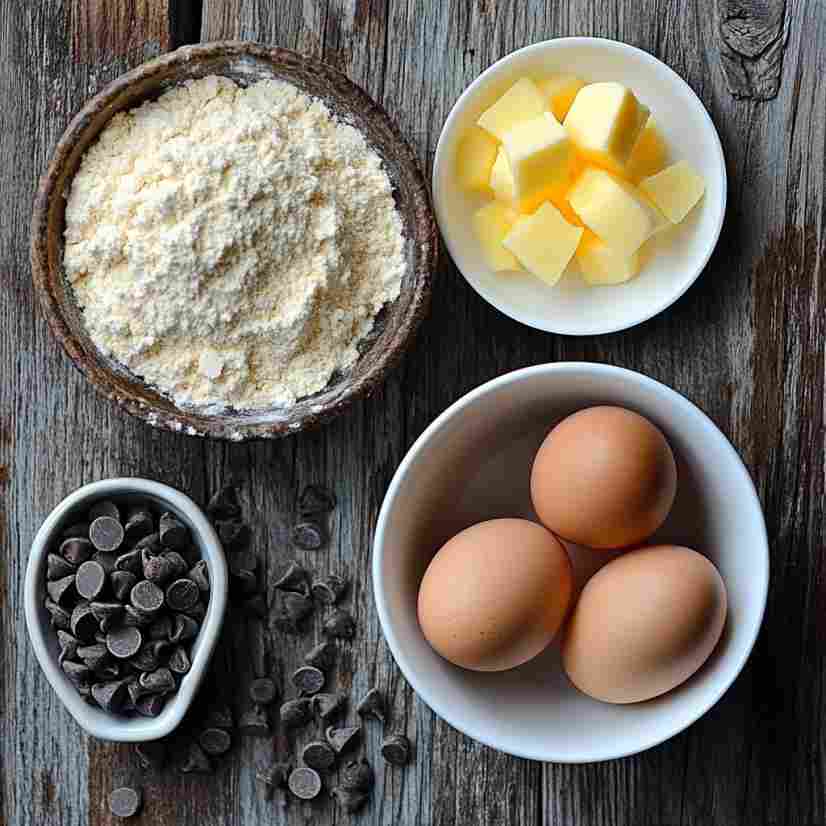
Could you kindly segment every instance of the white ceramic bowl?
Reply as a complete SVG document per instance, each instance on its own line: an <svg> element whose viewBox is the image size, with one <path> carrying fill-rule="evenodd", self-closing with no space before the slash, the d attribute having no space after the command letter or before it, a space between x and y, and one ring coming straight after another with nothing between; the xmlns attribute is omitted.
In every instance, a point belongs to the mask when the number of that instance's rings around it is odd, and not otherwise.
<svg viewBox="0 0 826 826"><path fill-rule="evenodd" d="M728 440L698 408L670 388L637 373L611 366L580 363L558 363L522 369L486 383L457 401L432 423L411 448L391 482L378 520L373 557L373 583L379 618L390 649L410 685L434 711L457 729L492 747L528 759L572 763L612 759L645 750L680 732L714 705L743 668L760 628L767 596L769 569L768 541L760 503L747 470ZM501 673L476 673L451 665L430 648L418 626L416 608L418 587L425 568L440 545L458 531L482 519L507 516L535 517L530 504L529 479L532 458L551 425L575 410L602 403L625 406L647 416L664 431L678 459L679 489L672 513L653 539L692 546L706 554L719 569L728 590L729 614L723 637L708 662L682 686L653 701L623 706L604 704L575 690L561 668L557 643L523 666ZM569 545L578 587L611 556Z"/></svg>
<svg viewBox="0 0 826 826"><path fill-rule="evenodd" d="M571 335L587 335L613 332L639 324L667 308L685 292L702 272L718 240L725 212L727 184L723 151L715 128L700 99L673 70L646 52L619 42L599 38L575 37L541 42L519 50L498 61L479 76L460 97L447 118L437 146L433 175L433 199L438 223L451 257L467 281L485 300L510 317L537 329ZM637 278L623 285L596 288L585 285L573 263L558 284L550 287L528 273L496 274L485 264L471 226L471 214L485 199L466 194L452 173L458 140L488 106L521 76L544 76L556 72L574 73L589 81L616 80L628 85L652 111L670 147L672 160L687 160L700 172L706 183L705 197L686 219L652 247L650 258Z"/></svg>
<svg viewBox="0 0 826 826"><path fill-rule="evenodd" d="M27 627L36 656L46 677L63 703L82 728L95 737L111 741L128 742L150 741L166 736L180 723L198 689L219 636L227 604L227 566L220 541L203 512L191 499L167 485L139 478L118 478L87 484L60 502L43 523L32 544L26 573L24 602ZM177 693L156 718L129 717L112 715L85 702L58 665L59 648L55 632L49 627L49 616L44 606L46 558L63 529L78 519L96 500L110 499L116 502L150 501L174 514L189 527L194 542L207 562L211 586L209 603L200 633L193 646L191 668L184 677Z"/></svg>

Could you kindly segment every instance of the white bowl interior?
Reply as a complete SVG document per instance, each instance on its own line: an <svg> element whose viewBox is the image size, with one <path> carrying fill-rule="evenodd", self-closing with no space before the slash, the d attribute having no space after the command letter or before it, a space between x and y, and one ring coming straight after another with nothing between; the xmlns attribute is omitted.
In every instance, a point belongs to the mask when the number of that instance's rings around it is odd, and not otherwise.
<svg viewBox="0 0 826 826"><path fill-rule="evenodd" d="M672 304L699 276L716 244L723 221L726 199L726 172L722 149L714 125L699 98L673 70L646 52L619 42L594 38L565 38L534 44L505 57L482 74L457 101L446 122L438 143L433 174L434 204L439 226L454 262L472 287L487 301L512 318L536 328L552 332L581 335L616 331L644 321ZM647 262L638 277L623 285L593 288L583 282L574 262L557 285L550 287L528 273L494 273L485 263L471 226L471 215L487 198L470 195L459 185L453 173L457 144L466 130L493 101L521 76L543 77L556 72L574 73L589 81L617 80L632 88L653 113L671 149L671 160L688 160L706 181L705 197L684 222L645 246Z"/></svg>
<svg viewBox="0 0 826 826"><path fill-rule="evenodd" d="M42 526L33 543L27 568L25 603L27 624L35 652L47 678L64 704L82 727L98 738L119 741L139 742L163 737L177 726L191 702L204 675L220 631L226 606L227 570L220 542L200 509L187 497L166 485L142 479L111 479L85 486L68 497L55 508ZM120 505L149 502L161 511L170 511L188 527L194 543L207 563L211 587L207 612L192 649L190 670L183 678L178 692L168 701L159 715L154 718L110 714L86 702L77 692L58 664L60 650L55 631L49 626L49 615L44 606L46 557L56 544L63 529L83 519L91 504L102 499L109 499Z"/></svg>
<svg viewBox="0 0 826 826"><path fill-rule="evenodd" d="M414 445L391 483L378 525L374 561L374 586L380 618L389 644L407 680L433 710L461 731L495 748L523 757L556 762L584 762L614 758L643 750L679 732L712 706L740 672L754 643L762 618L768 587L768 545L762 511L748 472L727 440L703 413L677 393L650 379L620 368L585 364L555 364L517 371L478 388L446 411ZM421 633L416 616L416 594L424 570L438 547L457 531L481 519L513 515L535 518L530 502L529 475L533 455L552 424L573 411L599 403L618 404L642 413L663 429L678 459L679 489L673 512L654 539L688 545L706 554L717 566L728 589L729 615L723 638L709 661L688 682L658 700L618 707L593 700L572 687L561 668L557 643L526 665L504 673L474 673L451 665L432 650ZM612 556L569 545L579 586Z"/></svg>

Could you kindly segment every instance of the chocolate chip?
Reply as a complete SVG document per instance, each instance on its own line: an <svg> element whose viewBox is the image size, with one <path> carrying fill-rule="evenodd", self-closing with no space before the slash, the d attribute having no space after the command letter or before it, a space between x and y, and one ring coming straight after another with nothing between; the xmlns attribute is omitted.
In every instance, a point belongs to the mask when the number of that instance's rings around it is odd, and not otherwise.
<svg viewBox="0 0 826 826"><path fill-rule="evenodd" d="M104 664L108 657L107 647L99 642L91 645L77 647L77 655L91 670L96 671Z"/></svg>
<svg viewBox="0 0 826 826"><path fill-rule="evenodd" d="M214 727L203 730L199 737L199 742L201 747L208 755L217 756L221 755L227 752L231 746L231 736L227 731L221 728Z"/></svg>
<svg viewBox="0 0 826 826"><path fill-rule="evenodd" d="M88 522L78 522L70 525L61 532L61 539L66 539L77 538L88 539L89 526Z"/></svg>
<svg viewBox="0 0 826 826"><path fill-rule="evenodd" d="M94 550L92 544L88 539L78 538L69 538L62 542L59 549L59 553L68 562L74 566L78 566L83 562L90 558Z"/></svg>
<svg viewBox="0 0 826 826"><path fill-rule="evenodd" d="M182 675L188 673L191 667L190 660L185 648L179 644L173 650L169 658L168 665L169 669L174 673Z"/></svg>
<svg viewBox="0 0 826 826"><path fill-rule="evenodd" d="M263 619L268 613L267 605L265 597L261 594L258 594L244 601L243 606L243 610L248 614Z"/></svg>
<svg viewBox="0 0 826 826"><path fill-rule="evenodd" d="M410 743L407 737L401 734L392 734L384 738L381 748L381 752L385 760L393 765L402 766L408 763L410 756Z"/></svg>
<svg viewBox="0 0 826 826"><path fill-rule="evenodd" d="M90 525L89 532L89 537L91 542L97 550L102 551L109 552L117 550L122 544L124 539L124 529L120 522L115 518L106 515L97 517Z"/></svg>
<svg viewBox="0 0 826 826"><path fill-rule="evenodd" d="M335 752L340 753L352 747L358 739L361 731L359 726L336 727L330 726L325 731L325 736Z"/></svg>
<svg viewBox="0 0 826 826"><path fill-rule="evenodd" d="M130 787L121 787L111 792L109 801L110 811L115 817L126 818L136 815L140 809L142 804L142 794L140 790Z"/></svg>
<svg viewBox="0 0 826 826"><path fill-rule="evenodd" d="M163 556L168 562L172 571L172 575L176 578L187 576L190 567L188 563L178 551L167 551Z"/></svg>
<svg viewBox="0 0 826 826"><path fill-rule="evenodd" d="M358 790L341 787L337 787L332 790L331 794L346 813L352 814L360 810L365 805L369 798L368 793Z"/></svg>
<svg viewBox="0 0 826 826"><path fill-rule="evenodd" d="M165 693L174 690L176 686L175 680L171 671L165 667L160 667L152 671L146 671L141 673L139 677L139 682L142 688L153 693Z"/></svg>
<svg viewBox="0 0 826 826"><path fill-rule="evenodd" d="M212 773L212 765L209 758L198 743L193 741L189 744L187 756L184 762L179 768L182 773Z"/></svg>
<svg viewBox="0 0 826 826"><path fill-rule="evenodd" d="M293 628L298 629L302 621L313 612L313 602L309 597L302 594L291 592L287 592L282 595L282 614Z"/></svg>
<svg viewBox="0 0 826 826"><path fill-rule="evenodd" d="M65 630L69 630L71 625L71 614L49 598L46 598L44 605L50 616L51 625L55 628Z"/></svg>
<svg viewBox="0 0 826 826"><path fill-rule="evenodd" d="M330 512L336 508L336 499L333 493L320 485L314 484L309 484L304 488L299 497L299 511L300 515L305 517Z"/></svg>
<svg viewBox="0 0 826 826"><path fill-rule="evenodd" d="M328 743L323 741L314 741L305 745L302 751L302 759L307 766L318 771L329 769L334 764L336 757L336 753Z"/></svg>
<svg viewBox="0 0 826 826"><path fill-rule="evenodd" d="M210 586L208 568L207 564L205 560L199 560L189 571L187 575L198 587L202 593L209 592Z"/></svg>
<svg viewBox="0 0 826 826"><path fill-rule="evenodd" d="M135 704L135 711L142 716L152 718L156 717L160 714L164 707L166 700L161 694L151 693L143 696L138 699Z"/></svg>
<svg viewBox="0 0 826 826"><path fill-rule="evenodd" d="M343 788L367 792L372 787L374 780L374 773L367 760L363 758L359 761L352 761L346 764L342 769L340 775L340 784Z"/></svg>
<svg viewBox="0 0 826 826"><path fill-rule="evenodd" d="M216 705L210 709L205 720L205 725L209 727L232 729L233 724L233 718L231 710L227 705Z"/></svg>
<svg viewBox="0 0 826 826"><path fill-rule="evenodd" d="M70 574L60 579L48 582L46 588L48 594L51 600L56 603L64 606L73 601L76 596L76 588L75 586L76 574Z"/></svg>
<svg viewBox="0 0 826 826"><path fill-rule="evenodd" d="M372 716L384 724L386 716L385 711L385 702L382 694L377 688L372 688L357 705L356 709L359 715L363 717Z"/></svg>
<svg viewBox="0 0 826 826"><path fill-rule="evenodd" d="M162 552L163 548L162 544L160 540L160 535L157 533L151 533L139 540L135 545L135 549L141 552L145 551L150 555L156 555Z"/></svg>
<svg viewBox="0 0 826 826"><path fill-rule="evenodd" d="M159 610L164 605L164 592L155 584L147 580L144 580L137 583L130 592L130 600L134 608L146 614L151 614ZM174 606L170 602L170 608Z"/></svg>
<svg viewBox="0 0 826 826"><path fill-rule="evenodd" d="M335 604L343 595L347 589L348 585L347 581L334 573L314 582L311 587L311 591L314 598L320 602L329 605Z"/></svg>
<svg viewBox="0 0 826 826"><path fill-rule="evenodd" d="M319 693L314 696L312 700L315 711L321 718L322 720L327 721L342 709L346 699L346 695L339 693Z"/></svg>
<svg viewBox="0 0 826 826"><path fill-rule="evenodd" d="M119 509L115 503L109 500L102 500L95 503L88 512L88 520L90 523L102 516L107 516L116 520L120 520L120 514Z"/></svg>
<svg viewBox="0 0 826 826"><path fill-rule="evenodd" d="M295 546L301 550L310 551L318 550L324 546L327 540L323 527L316 522L306 521L297 524L294 528L292 534L292 541Z"/></svg>
<svg viewBox="0 0 826 826"><path fill-rule="evenodd" d="M90 600L95 600L102 592L106 582L106 573L103 567L100 563L93 560L88 560L80 565L77 571L75 582L76 589L79 595L85 599Z"/></svg>
<svg viewBox="0 0 826 826"><path fill-rule="evenodd" d="M126 600L131 590L138 581L137 577L133 572L122 570L114 570L110 575L110 580L115 597L122 602Z"/></svg>
<svg viewBox="0 0 826 826"><path fill-rule="evenodd" d="M102 709L108 712L116 713L120 712L128 697L128 684L127 680L117 680L109 682L93 684L91 690L92 697Z"/></svg>
<svg viewBox="0 0 826 826"><path fill-rule="evenodd" d="M115 571L128 571L137 576L142 575L142 564L141 551L138 547L117 557L115 564Z"/></svg>
<svg viewBox="0 0 826 826"><path fill-rule="evenodd" d="M161 543L168 548L176 549L184 547L189 543L189 531L187 527L172 514L167 512L160 517L159 524L159 533Z"/></svg>
<svg viewBox="0 0 826 826"><path fill-rule="evenodd" d="M190 608L185 611L185 613L198 622L202 622L206 614L206 607L202 601L198 601Z"/></svg>
<svg viewBox="0 0 826 826"><path fill-rule="evenodd" d="M126 520L124 526L125 538L131 542L135 542L153 533L154 529L154 521L151 512L143 507L136 507L130 509L127 513Z"/></svg>
<svg viewBox="0 0 826 826"><path fill-rule="evenodd" d="M236 551L229 556L229 566L231 573L236 574L240 571L255 571L257 567L258 561L257 556L253 553L249 551Z"/></svg>
<svg viewBox="0 0 826 826"><path fill-rule="evenodd" d="M70 620L70 628L73 635L81 641L88 642L92 640L96 631L98 630L98 624L92 612L89 602L81 602L76 606L72 612Z"/></svg>
<svg viewBox="0 0 826 826"><path fill-rule="evenodd" d="M147 612L135 607L127 604L124 608L124 615L121 622L125 625L140 627L148 626L154 620L155 616L154 612Z"/></svg>
<svg viewBox="0 0 826 826"><path fill-rule="evenodd" d="M181 578L176 580L166 588L166 600L170 609L174 611L186 611L194 607L199 598L199 589L191 579Z"/></svg>
<svg viewBox="0 0 826 826"><path fill-rule="evenodd" d="M149 625L147 632L149 639L154 640L168 640L172 634L173 630L172 619L169 615L164 614Z"/></svg>
<svg viewBox="0 0 826 826"><path fill-rule="evenodd" d="M121 670L120 665L116 662L112 661L107 658L107 659L101 661L97 668L94 671L95 675L99 680L104 681L115 680L121 676Z"/></svg>
<svg viewBox="0 0 826 826"><path fill-rule="evenodd" d="M87 683L91 677L91 671L86 664L79 663L66 659L60 666L70 681L76 685Z"/></svg>
<svg viewBox="0 0 826 826"><path fill-rule="evenodd" d="M261 768L256 771L256 782L259 792L259 797L268 800L272 798L274 790L286 788L288 777L292 767L287 763L277 763L272 766L267 768Z"/></svg>
<svg viewBox="0 0 826 826"><path fill-rule="evenodd" d="M58 580L75 573L75 566L68 562L63 557L56 554L50 553L47 557L47 570L46 577L48 581L53 581Z"/></svg>
<svg viewBox="0 0 826 826"><path fill-rule="evenodd" d="M275 682L269 678L264 677L253 680L249 688L249 695L253 703L260 705L269 705L274 701L277 695L277 688Z"/></svg>
<svg viewBox="0 0 826 826"><path fill-rule="evenodd" d="M308 591L308 573L302 566L293 561L289 563L287 567L276 582L274 584L274 588L285 591L299 592L306 595Z"/></svg>
<svg viewBox="0 0 826 826"><path fill-rule="evenodd" d="M271 735L271 731L266 711L262 706L254 705L241 716L238 727L239 732L245 735L266 737Z"/></svg>
<svg viewBox="0 0 826 826"><path fill-rule="evenodd" d="M57 637L60 648L60 663L67 659L72 659L75 657L79 642L74 636L67 632L62 630L57 630Z"/></svg>
<svg viewBox="0 0 826 826"><path fill-rule="evenodd" d="M325 679L324 673L320 670L312 666L303 666L296 670L291 677L293 684L301 694L312 695L320 691L324 685Z"/></svg>
<svg viewBox="0 0 826 826"><path fill-rule="evenodd" d="M215 527L222 545L228 550L243 548L249 543L251 537L251 533L248 525L239 521L231 520L229 521L215 521Z"/></svg>
<svg viewBox="0 0 826 826"><path fill-rule="evenodd" d="M229 485L223 487L213 495L206 507L207 512L213 519L225 519L236 518L240 516L241 510L238 502L237 493L233 486Z"/></svg>
<svg viewBox="0 0 826 826"><path fill-rule="evenodd" d="M336 638L351 640L355 636L356 628L355 622L351 614L347 611L340 609L332 614L324 623L322 627L322 631L325 635Z"/></svg>
<svg viewBox="0 0 826 826"><path fill-rule="evenodd" d="M232 584L235 590L246 595L253 595L258 589L258 582L255 573L249 570L243 569L230 570L232 578Z"/></svg>
<svg viewBox="0 0 826 826"><path fill-rule="evenodd" d="M140 765L144 771L157 770L161 769L165 763L167 751L167 747L165 742L161 740L157 740L136 744L136 751Z"/></svg>
<svg viewBox="0 0 826 826"><path fill-rule="evenodd" d="M161 554L157 556L152 556L143 561L143 574L146 579L160 586L164 585L173 576L173 569L171 564L167 558Z"/></svg>
<svg viewBox="0 0 826 826"><path fill-rule="evenodd" d="M304 800L311 800L318 796L321 790L322 785L320 776L314 769L306 767L300 767L293 770L288 779L288 786L291 792L298 798Z"/></svg>
<svg viewBox="0 0 826 826"><path fill-rule="evenodd" d="M108 624L120 619L124 611L124 606L116 602L102 602L97 601L89 603L94 617L101 625Z"/></svg>
<svg viewBox="0 0 826 826"><path fill-rule="evenodd" d="M115 564L118 556L117 552L111 552L97 551L92 555L92 560L101 565L107 575L110 575L115 569Z"/></svg>
<svg viewBox="0 0 826 826"><path fill-rule="evenodd" d="M140 649L131 657L130 662L133 667L139 671L144 672L151 672L155 670L159 667L161 658L169 647L169 643L162 640L151 640L142 645Z"/></svg>
<svg viewBox="0 0 826 826"><path fill-rule="evenodd" d="M317 645L304 655L304 662L321 670L328 670L334 665L337 654L337 649L334 643L330 641L326 641Z"/></svg>
<svg viewBox="0 0 826 826"><path fill-rule="evenodd" d="M123 626L108 632L106 640L106 647L113 656L119 659L127 659L132 657L138 652L142 645L143 639L141 632L137 627L127 626Z"/></svg>
<svg viewBox="0 0 826 826"><path fill-rule="evenodd" d="M280 719L286 728L297 728L306 725L310 720L312 716L312 710L311 701L306 698L298 698L283 703L280 709Z"/></svg>
<svg viewBox="0 0 826 826"><path fill-rule="evenodd" d="M199 626L196 620L191 617L184 614L175 614L173 621L173 628L169 637L169 641L176 644L189 640L197 636L199 630Z"/></svg>
<svg viewBox="0 0 826 826"><path fill-rule="evenodd" d="M128 683L127 688L130 700L134 708L135 707L139 699L143 696L150 693L141 686L137 675L133 675L128 678Z"/></svg>

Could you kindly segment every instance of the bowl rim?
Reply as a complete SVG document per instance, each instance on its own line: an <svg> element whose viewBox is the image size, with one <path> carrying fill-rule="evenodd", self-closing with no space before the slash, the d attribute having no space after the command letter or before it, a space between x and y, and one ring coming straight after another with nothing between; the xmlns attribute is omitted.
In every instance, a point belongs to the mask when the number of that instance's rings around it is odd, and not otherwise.
<svg viewBox="0 0 826 826"><path fill-rule="evenodd" d="M115 78L89 99L70 121L54 149L35 196L30 227L30 260L35 291L50 329L72 363L101 395L115 402L121 409L150 425L175 432L234 441L278 438L325 424L357 400L374 392L385 380L412 343L416 333L429 308L433 279L439 259L439 235L426 180L412 147L383 106L344 73L322 61L290 49L252 41L224 40L184 46L145 62ZM348 375L334 387L343 388L334 397L313 404L297 418L286 417L266 422L246 422L242 414L223 420L197 408L190 411L173 404L174 413L144 400L125 396L113 381L110 366L92 369L66 321L62 307L47 285L56 278L63 278L62 271L53 273L48 254L49 211L52 200L65 194L57 185L62 171L92 117L107 109L125 89L174 68L184 69L200 60L242 56L252 57L275 64L286 63L312 70L347 90L366 118L375 118L392 137L394 158L410 179L415 223L423 227L415 238L406 239L417 246L417 264L405 271L411 282L410 298L400 313L394 336L376 357L369 369L355 381ZM186 427L191 416L198 418L197 426Z"/></svg>
<svg viewBox="0 0 826 826"><path fill-rule="evenodd" d="M653 55L635 46L610 38L582 36L571 36L550 39L527 45L504 56L492 64L470 83L453 105L440 133L435 152L431 182L434 210L443 241L457 269L469 286L485 301L504 315L529 327L558 335L575 336L603 335L626 330L644 323L667 309L682 297L701 275L717 245L726 214L728 187L725 157L719 135L712 119L701 99L686 81L670 66ZM523 313L496 303L465 275L454 253L458 249L448 228L450 222L441 201L438 182L445 164L445 145L462 110L485 79L499 71L518 56L526 53L553 50L564 45L595 45L619 53L631 53L648 65L664 70L667 77L680 86L701 113L714 147L721 174L720 179L721 193L719 213L715 227L708 237L708 243L693 273L678 285L676 290L654 306L638 315L635 320L573 330L527 318Z"/></svg>
<svg viewBox="0 0 826 826"><path fill-rule="evenodd" d="M672 388L641 373L617 366L585 362L556 362L521 368L488 381L470 391L452 404L429 425L408 450L391 481L381 507L374 536L372 567L372 585L380 626L396 663L415 692L434 713L460 732L490 747L522 758L547 762L574 764L597 762L631 756L661 744L685 730L716 705L740 674L752 652L761 628L767 604L770 569L769 539L762 507L755 485L745 464L728 438L698 406ZM756 505L760 518L759 529L762 539L759 549L755 549L755 589L760 589L760 606L758 615L741 654L733 663L729 677L689 715L687 721L664 736L656 735L640 742L639 746L619 751L606 750L598 753L584 753L578 759L560 755L551 750L526 748L504 749L492 737L468 730L453 712L452 708L442 703L419 677L404 653L392 625L383 587L384 575L384 556L388 523L409 469L428 445L432 437L450 421L490 393L533 376L554 373L575 375L583 371L632 382L661 394L676 406L697 415L703 427L721 437L727 457L739 475L741 483Z"/></svg>
<svg viewBox="0 0 826 826"><path fill-rule="evenodd" d="M144 742L159 739L171 733L180 723L192 702L205 675L219 638L227 607L228 576L226 559L219 539L201 508L185 494L163 483L136 477L120 477L93 482L82 486L59 502L46 517L31 543L24 581L24 612L29 639L41 669L55 693L78 724L88 733L97 738L117 742ZM92 500L108 496L119 497L132 495L145 495L155 497L185 515L199 538L202 552L208 564L211 585L209 605L200 633L200 644L189 671L169 707L170 714L155 718L141 718L141 731L131 729L128 722L111 715L111 719L101 720L90 714L93 710L68 683L50 650L47 638L49 630L38 609L43 597L43 581L46 558L59 525L69 510Z"/></svg>

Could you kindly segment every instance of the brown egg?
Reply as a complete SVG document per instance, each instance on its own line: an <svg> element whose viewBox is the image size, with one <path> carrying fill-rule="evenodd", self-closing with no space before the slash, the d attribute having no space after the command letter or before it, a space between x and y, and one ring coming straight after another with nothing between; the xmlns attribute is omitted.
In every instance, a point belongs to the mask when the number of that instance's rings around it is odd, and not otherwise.
<svg viewBox="0 0 826 826"><path fill-rule="evenodd" d="M641 415L619 407L600 406L582 410L566 418L551 430L535 457L531 478L531 491L534 508L543 524L557 535L580 545L606 549L625 547L643 542L662 524L671 509L676 492L677 474L674 456L661 431Z"/></svg>
<svg viewBox="0 0 826 826"><path fill-rule="evenodd" d="M572 590L572 570L566 551L553 535L539 525L522 519L496 519L477 524L461 532L446 543L437 553L426 570L418 595L418 619L425 637L437 652L454 664L477 671L499 671L515 667L534 657L547 647L562 623L570 602Z"/></svg>
<svg viewBox="0 0 826 826"><path fill-rule="evenodd" d="M720 638L726 618L727 598L723 581L713 564L700 554L685 547L662 545L631 551L609 562L588 581L575 607L563 640L563 665L571 681L586 694L608 703L631 703L650 699L671 690L689 678L708 658Z"/></svg>

